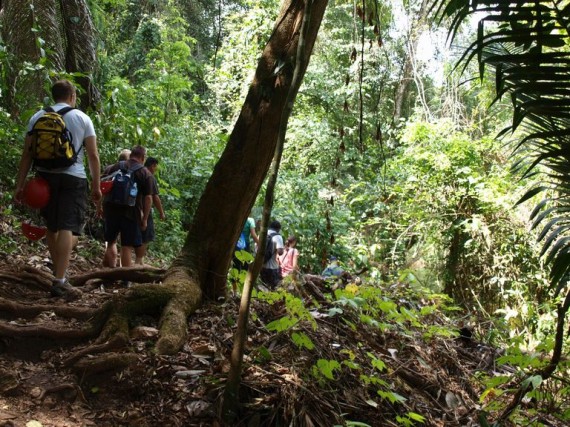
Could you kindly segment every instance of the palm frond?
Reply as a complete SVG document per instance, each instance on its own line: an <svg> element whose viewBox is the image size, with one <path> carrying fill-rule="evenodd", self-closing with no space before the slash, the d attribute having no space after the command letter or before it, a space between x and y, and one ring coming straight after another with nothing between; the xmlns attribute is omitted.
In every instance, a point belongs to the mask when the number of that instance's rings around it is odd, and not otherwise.
<svg viewBox="0 0 570 427"><path fill-rule="evenodd" d="M543 178L525 193L518 203L525 202L542 193L549 193L548 197L538 203L531 215L534 229L546 220L545 225L539 234L539 240L543 241L542 252L550 266L552 286L558 293L570 277L570 38L570 2L538 0L532 1L448 0L436 0L432 8L440 19L450 21L450 39L452 40L463 22L474 14L481 14L476 38L462 56L457 65L465 69L468 63L476 58L478 62L480 77L488 70L494 72L496 91L494 102L509 95L512 105L512 123L500 134L514 133L521 138L513 147L513 155L518 158L513 166L524 178L538 174Z"/></svg>

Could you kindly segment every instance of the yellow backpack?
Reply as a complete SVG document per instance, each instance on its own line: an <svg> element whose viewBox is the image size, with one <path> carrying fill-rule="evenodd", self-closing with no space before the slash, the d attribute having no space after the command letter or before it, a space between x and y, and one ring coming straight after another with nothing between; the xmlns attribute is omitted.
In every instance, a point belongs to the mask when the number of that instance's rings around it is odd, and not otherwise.
<svg viewBox="0 0 570 427"><path fill-rule="evenodd" d="M77 161L78 151L75 150L71 133L67 128L63 119L64 115L73 109L72 107L65 107L56 112L51 107L47 107L43 115L37 119L29 133L32 137L31 151L35 166L50 169L62 168L71 166Z"/></svg>

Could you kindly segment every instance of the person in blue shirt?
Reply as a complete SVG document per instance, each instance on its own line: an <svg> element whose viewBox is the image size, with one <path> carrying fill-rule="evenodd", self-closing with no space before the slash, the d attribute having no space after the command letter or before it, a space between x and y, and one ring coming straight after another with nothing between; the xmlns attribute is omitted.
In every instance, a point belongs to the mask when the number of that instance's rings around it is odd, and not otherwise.
<svg viewBox="0 0 570 427"><path fill-rule="evenodd" d="M324 278L331 277L340 277L344 273L344 269L338 264L338 260L336 256L332 255L329 258L329 263L326 268L325 268L321 274L321 276L326 277Z"/></svg>
<svg viewBox="0 0 570 427"><path fill-rule="evenodd" d="M238 276L241 271L246 271L249 267L249 263L240 260L235 254L238 251L245 251L253 254L250 237L254 240L256 246L259 244L259 239L256 231L254 218L248 217L245 223L237 243L234 251L233 266L238 272ZM233 294L237 296L237 285L240 279L232 278L231 282Z"/></svg>

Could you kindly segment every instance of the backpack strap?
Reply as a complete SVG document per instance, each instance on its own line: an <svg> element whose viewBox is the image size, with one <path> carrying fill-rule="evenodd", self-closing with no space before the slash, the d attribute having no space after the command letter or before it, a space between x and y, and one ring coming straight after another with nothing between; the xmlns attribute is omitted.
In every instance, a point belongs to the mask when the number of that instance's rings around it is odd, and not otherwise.
<svg viewBox="0 0 570 427"><path fill-rule="evenodd" d="M145 166L142 164L137 162L132 168L129 169L133 172L135 172L143 168Z"/></svg>
<svg viewBox="0 0 570 427"><path fill-rule="evenodd" d="M145 166L140 163L137 162L137 163L131 167L128 167L127 162L128 161L123 160L119 161L119 169L125 172L135 172L143 168Z"/></svg>
<svg viewBox="0 0 570 427"><path fill-rule="evenodd" d="M57 112L51 107L47 107L43 109L46 112L55 112L63 117L64 115L70 111L76 109L73 107L67 106L69 107L64 107L57 111Z"/></svg>
<svg viewBox="0 0 570 427"><path fill-rule="evenodd" d="M285 257L284 255L283 260L287 260L290 259L293 253L293 248L286 247Z"/></svg>
<svg viewBox="0 0 570 427"><path fill-rule="evenodd" d="M61 109L56 112L63 117L64 115L75 108L73 107L68 106L68 107L61 108ZM48 108L52 111L54 111L53 108L49 107ZM47 112L48 110L46 109L45 111Z"/></svg>

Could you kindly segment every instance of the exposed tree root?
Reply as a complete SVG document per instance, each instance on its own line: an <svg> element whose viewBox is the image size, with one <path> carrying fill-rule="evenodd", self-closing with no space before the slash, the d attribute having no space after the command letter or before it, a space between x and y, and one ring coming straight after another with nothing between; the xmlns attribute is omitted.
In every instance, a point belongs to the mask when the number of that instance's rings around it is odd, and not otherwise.
<svg viewBox="0 0 570 427"><path fill-rule="evenodd" d="M75 286L83 286L89 281L95 279L100 279L106 281L111 281L126 280L138 283L150 283L163 281L165 276L166 270L147 266L137 266L133 267L96 270L69 278L70 283ZM46 291L50 290L54 279L53 275L42 270L27 265L21 267L14 271L0 271L0 279L9 282L16 283Z"/></svg>
<svg viewBox="0 0 570 427"><path fill-rule="evenodd" d="M117 350L125 347L128 343L124 336L117 334L112 339L101 344L95 344L82 348L74 353L63 361L63 367L70 367L74 365L77 361L84 357L88 355L99 354L113 350Z"/></svg>
<svg viewBox="0 0 570 427"><path fill-rule="evenodd" d="M65 384L61 384L42 391L39 397L40 402L44 400L48 394L60 394L64 395L67 401L74 401L78 396L82 402L86 402L85 397L80 387L76 384L70 383Z"/></svg>
<svg viewBox="0 0 570 427"><path fill-rule="evenodd" d="M178 351L186 341L188 316L198 308L202 300L202 292L196 279L191 277L186 268L172 268L165 279L165 270L145 267L100 270L74 277L69 280L74 286L81 286L93 279L99 279L111 281L122 280L151 282L164 280L162 285L144 284L138 285L113 296L100 308L80 308L67 305L55 305L42 303L34 304L0 298L0 311L5 319L24 318L30 321L26 324L18 324L0 321L0 337L23 338L45 338L57 341L81 340L85 341L95 339L91 343L76 351L63 361L63 367L70 368L84 376L93 375L104 371L124 369L137 361L137 355L129 352L119 353L120 349L124 349L128 345L131 322L138 316L151 315L159 317L159 337L155 350L160 354L172 354ZM46 291L51 285L50 274L28 267L26 272L21 270L1 276L19 284L32 285ZM41 323L33 323L35 318L45 312L55 313L59 317L84 321L81 327L45 326ZM84 292L83 298L89 294Z"/></svg>
<svg viewBox="0 0 570 427"><path fill-rule="evenodd" d="M156 345L156 351L160 354L173 354L180 350L186 341L187 333L187 318L191 314L200 306L203 297L201 288L197 277L190 276L189 270L183 267L171 267L164 284L176 297L171 299L166 306L162 314L160 321L160 332L159 339Z"/></svg>
<svg viewBox="0 0 570 427"><path fill-rule="evenodd" d="M163 281L165 276L166 270L145 266L144 267L137 266L133 267L110 268L92 271L84 274L74 276L69 279L70 283L75 286L82 286L91 279L100 279L110 281L126 280L138 283L150 283Z"/></svg>
<svg viewBox="0 0 570 427"><path fill-rule="evenodd" d="M73 365L73 370L83 377L88 377L108 371L112 371L124 369L138 362L138 356L133 353L108 353L92 358L84 358L80 360Z"/></svg>
<svg viewBox="0 0 570 427"><path fill-rule="evenodd" d="M0 322L0 336L16 338L35 337L51 338L60 340L73 339L88 339L97 336L97 332L96 328L90 327L80 329L74 328L69 329L51 328L40 325L15 325L4 322Z"/></svg>
<svg viewBox="0 0 570 427"><path fill-rule="evenodd" d="M50 311L63 318L74 318L80 320L86 320L93 317L96 314L97 310L93 309L64 305L62 306L50 304L36 304L20 303L1 298L0 299L0 312L6 317L16 317L28 319L34 318L43 312Z"/></svg>
<svg viewBox="0 0 570 427"><path fill-rule="evenodd" d="M26 286L36 288L44 291L48 291L51 287L52 282L53 278L49 279L44 276L40 270L37 270L38 274L30 272L24 271L4 272L0 272L0 280L11 282L15 282Z"/></svg>

